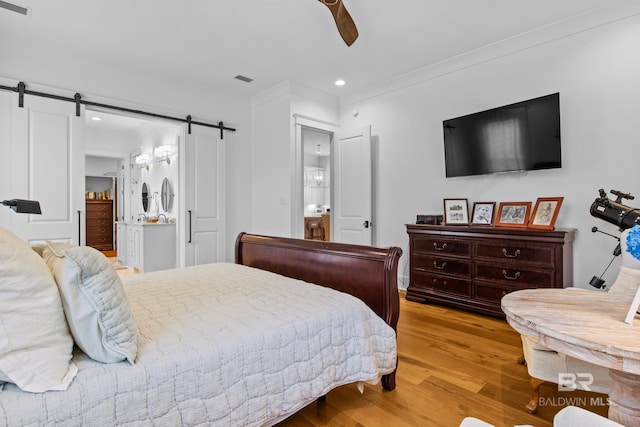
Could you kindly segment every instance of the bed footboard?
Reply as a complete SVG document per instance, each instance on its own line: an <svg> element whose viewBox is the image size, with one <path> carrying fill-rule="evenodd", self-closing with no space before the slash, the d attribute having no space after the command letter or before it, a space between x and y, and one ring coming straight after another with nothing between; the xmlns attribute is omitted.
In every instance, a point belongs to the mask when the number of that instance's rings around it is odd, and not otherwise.
<svg viewBox="0 0 640 427"><path fill-rule="evenodd" d="M397 282L397 272L399 259L403 252L399 247L382 248L321 241L274 237L240 233L236 241L235 252L235 262L324 286L350 294L359 298L396 331L399 313L399 298ZM382 377L382 385L387 390L393 390L395 386L395 372Z"/></svg>

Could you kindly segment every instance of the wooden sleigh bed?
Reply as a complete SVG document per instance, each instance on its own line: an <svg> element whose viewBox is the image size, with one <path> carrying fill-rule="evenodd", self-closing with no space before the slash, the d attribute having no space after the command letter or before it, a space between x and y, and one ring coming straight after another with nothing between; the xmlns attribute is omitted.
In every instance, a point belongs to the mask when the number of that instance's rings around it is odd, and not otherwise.
<svg viewBox="0 0 640 427"><path fill-rule="evenodd" d="M325 242L263 236L241 233L235 243L235 264L211 264L123 277L123 288L136 325L137 351L133 360L102 364L81 350L77 338L71 363L78 370L64 391L27 392L8 381L0 395L0 425L273 425L337 387L345 384L380 381L386 390L394 390L397 355L395 331L399 313L397 271L401 250L395 247L385 249ZM44 259L48 260L55 248L44 248ZM66 249L60 259L72 257L73 249ZM3 242L0 234L0 256Z"/></svg>

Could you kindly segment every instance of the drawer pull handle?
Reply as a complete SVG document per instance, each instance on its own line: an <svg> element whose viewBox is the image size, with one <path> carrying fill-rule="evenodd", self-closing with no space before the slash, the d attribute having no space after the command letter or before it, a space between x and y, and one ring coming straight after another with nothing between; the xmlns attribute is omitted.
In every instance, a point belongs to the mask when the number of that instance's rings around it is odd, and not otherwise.
<svg viewBox="0 0 640 427"><path fill-rule="evenodd" d="M437 279L433 278L435 279L432 279L432 281L434 285L437 284ZM442 285L446 286L448 282L446 281L448 280L444 280L442 283Z"/></svg>
<svg viewBox="0 0 640 427"><path fill-rule="evenodd" d="M521 274L518 270L515 274L516 275L510 276L509 276L506 270L502 270L503 277L508 280L517 280L520 278Z"/></svg>
<svg viewBox="0 0 640 427"><path fill-rule="evenodd" d="M506 248L503 248L502 251L504 256L508 258L516 258L519 256L520 252L520 251L521 250L517 249L511 254L508 253Z"/></svg>
<svg viewBox="0 0 640 427"><path fill-rule="evenodd" d="M435 269L442 270L444 270L447 264L447 261L441 263L443 264L439 265L438 265L437 261L433 261L433 265Z"/></svg>
<svg viewBox="0 0 640 427"><path fill-rule="evenodd" d="M438 242L433 242L433 246L435 250L440 251L444 251L446 249L447 245L447 243L443 243L442 246L439 247L437 243Z"/></svg>

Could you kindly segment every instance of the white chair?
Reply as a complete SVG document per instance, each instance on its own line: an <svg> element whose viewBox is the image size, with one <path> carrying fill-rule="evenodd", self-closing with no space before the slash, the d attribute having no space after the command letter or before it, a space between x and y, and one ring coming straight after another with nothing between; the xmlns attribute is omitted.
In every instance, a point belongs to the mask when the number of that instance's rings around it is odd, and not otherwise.
<svg viewBox="0 0 640 427"><path fill-rule="evenodd" d="M575 381L573 385L580 390L592 391L608 395L612 388L612 382L608 368L586 362L557 352L539 344L530 337L522 335L523 357L517 361L526 365L531 378L532 394L530 402L526 406L527 413L535 413L538 407L540 386L545 383L558 383L559 374L574 374L579 379L579 373L585 373L593 376L593 383L584 385L585 381ZM625 230L621 235L622 264L618 276L608 293L628 294L631 302L640 284L640 261L628 252L627 237L631 230Z"/></svg>
<svg viewBox="0 0 640 427"><path fill-rule="evenodd" d="M539 344L529 337L521 335L524 357L530 378L532 390L531 398L525 408L530 413L536 413L539 403L540 387L546 383L558 384L559 374L572 374L578 376L585 373L593 376L593 382L587 385L585 381L574 381L572 385L575 385L576 389L608 394L612 388L612 380L609 374L609 369L604 367L586 362L557 352Z"/></svg>

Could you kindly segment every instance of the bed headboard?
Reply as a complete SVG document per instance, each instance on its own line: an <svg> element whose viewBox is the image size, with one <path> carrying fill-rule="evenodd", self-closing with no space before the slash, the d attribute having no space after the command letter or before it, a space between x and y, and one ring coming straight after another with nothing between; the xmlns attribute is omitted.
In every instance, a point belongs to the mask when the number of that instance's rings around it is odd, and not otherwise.
<svg viewBox="0 0 640 427"><path fill-rule="evenodd" d="M235 262L241 264L266 270L286 276L329 287L358 297L396 331L399 312L399 298L397 282L397 272L399 259L403 251L397 247L381 248L322 241L275 237L240 233L236 240L235 253Z"/></svg>

